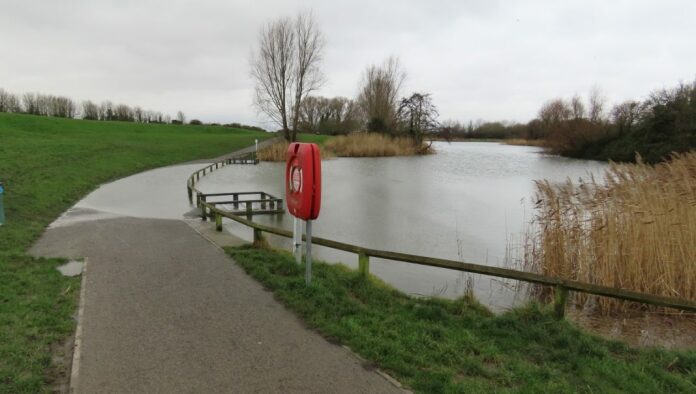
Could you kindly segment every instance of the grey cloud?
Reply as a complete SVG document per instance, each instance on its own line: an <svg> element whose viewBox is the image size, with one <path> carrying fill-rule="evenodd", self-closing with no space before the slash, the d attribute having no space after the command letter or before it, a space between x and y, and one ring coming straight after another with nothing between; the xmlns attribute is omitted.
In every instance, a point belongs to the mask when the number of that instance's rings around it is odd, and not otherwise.
<svg viewBox="0 0 696 394"><path fill-rule="evenodd" d="M595 85L603 89L610 101L642 97L652 89L695 78L696 51L692 49L696 28L691 19L696 13L696 4L691 1L590 1L478 2L470 1L359 1L345 2L279 1L3 1L0 17L0 87L17 92L40 91L68 95L78 99L113 100L173 113L182 108L189 117L213 121L237 121L266 124L251 107L251 81L248 75L248 58L262 24L269 20L311 8L316 13L327 40L324 66L328 82L319 94L353 96L364 67L397 54L408 74L407 89L432 92L443 118L529 120L546 98L586 93Z"/></svg>

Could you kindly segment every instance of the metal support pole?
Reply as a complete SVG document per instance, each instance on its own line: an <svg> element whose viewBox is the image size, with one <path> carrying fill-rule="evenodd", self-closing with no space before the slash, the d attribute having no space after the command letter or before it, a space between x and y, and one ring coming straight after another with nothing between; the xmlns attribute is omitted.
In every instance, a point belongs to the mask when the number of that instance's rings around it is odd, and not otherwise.
<svg viewBox="0 0 696 394"><path fill-rule="evenodd" d="M301 264L302 254L301 245L302 247L302 222L298 218L294 217L293 228L293 253L295 257L297 264Z"/></svg>
<svg viewBox="0 0 696 394"><path fill-rule="evenodd" d="M312 243L311 239L312 235L312 220L307 220L306 223L306 261L305 266L306 264L305 277L306 285L309 286L311 285L312 271L312 259L311 255Z"/></svg>

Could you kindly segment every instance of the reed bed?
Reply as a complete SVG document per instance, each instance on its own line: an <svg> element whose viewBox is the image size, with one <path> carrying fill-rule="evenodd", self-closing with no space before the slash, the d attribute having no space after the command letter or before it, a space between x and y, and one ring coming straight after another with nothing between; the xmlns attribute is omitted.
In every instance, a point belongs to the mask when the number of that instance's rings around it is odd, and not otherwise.
<svg viewBox="0 0 696 394"><path fill-rule="evenodd" d="M388 135L375 133L366 133L362 132L331 138L325 142L326 149L341 157L372 157L405 156L432 153L432 149L428 144L418 145L411 137L393 137Z"/></svg>
<svg viewBox="0 0 696 394"><path fill-rule="evenodd" d="M332 137L325 142L321 148L321 152L322 158L329 158L337 156L344 157L373 157L402 156L424 154L428 154L433 152L432 148L427 143L419 147L410 137L392 137L387 135L374 133L354 133L344 136ZM271 145L259 150L258 155L259 160L266 161L286 161L286 153L289 145L285 140Z"/></svg>
<svg viewBox="0 0 696 394"><path fill-rule="evenodd" d="M684 154L674 155L670 161L655 166L647 165L638 160L638 164L612 164L604 176L604 182L598 182L593 178L576 184L570 181L560 185L553 185L546 181L537 181L536 214L526 240L524 263L527 269L548 275L653 294L694 300L696 296L696 151ZM641 309L658 309L635 303L578 293L574 295L577 304L604 314L624 313ZM549 290L538 288L540 297L550 297Z"/></svg>

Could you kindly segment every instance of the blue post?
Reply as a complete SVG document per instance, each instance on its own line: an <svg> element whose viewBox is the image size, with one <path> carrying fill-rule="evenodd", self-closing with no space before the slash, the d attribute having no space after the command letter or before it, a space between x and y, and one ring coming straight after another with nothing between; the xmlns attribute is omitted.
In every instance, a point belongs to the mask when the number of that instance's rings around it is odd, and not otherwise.
<svg viewBox="0 0 696 394"><path fill-rule="evenodd" d="M3 200L4 194L4 189L3 184L4 183L0 182L0 226L2 226L5 222L4 204Z"/></svg>

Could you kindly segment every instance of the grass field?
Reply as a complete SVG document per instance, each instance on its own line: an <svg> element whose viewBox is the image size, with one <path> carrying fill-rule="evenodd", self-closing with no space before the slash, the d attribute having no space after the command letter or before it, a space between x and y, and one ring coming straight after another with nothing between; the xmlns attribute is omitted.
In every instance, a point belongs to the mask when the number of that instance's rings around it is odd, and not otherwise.
<svg viewBox="0 0 696 394"><path fill-rule="evenodd" d="M305 287L302 267L298 266L289 253L247 247L228 248L227 252L252 276L274 293L275 297L296 313L310 326L332 341L347 345L364 358L417 392L430 393L480 393L503 392L552 393L606 393L610 392L657 393L696 392L696 352L678 352L653 349L636 349L619 342L609 341L586 334L566 321L556 321L548 310L535 304L497 316L470 299L450 300L413 298L396 291L373 278L367 279L341 265L314 264L312 288Z"/></svg>
<svg viewBox="0 0 696 394"><path fill-rule="evenodd" d="M75 329L72 318L79 289L79 279L63 278L54 268L63 262L58 259L35 259L25 255L27 248L36 240L47 225L78 200L102 183L147 169L195 159L215 157L253 144L254 140L271 136L265 133L220 127L163 125L75 120L0 113L0 179L5 185L6 224L0 227L0 393L32 393L50 390L51 360L50 346L65 339Z"/></svg>

